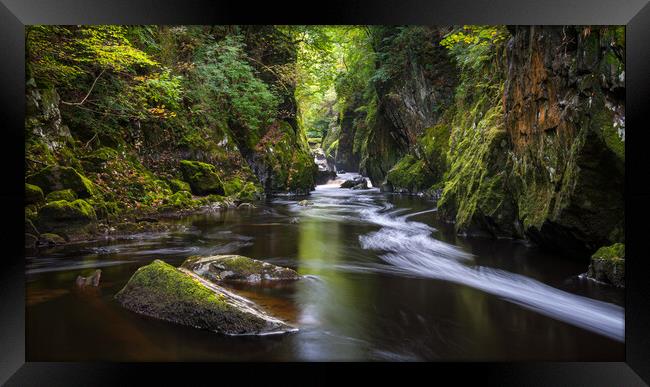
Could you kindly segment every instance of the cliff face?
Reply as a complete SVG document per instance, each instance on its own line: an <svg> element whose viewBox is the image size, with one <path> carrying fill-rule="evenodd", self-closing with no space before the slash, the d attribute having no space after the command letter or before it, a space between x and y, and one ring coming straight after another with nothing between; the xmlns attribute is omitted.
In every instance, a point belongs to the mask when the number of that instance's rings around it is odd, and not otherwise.
<svg viewBox="0 0 650 387"><path fill-rule="evenodd" d="M513 35L507 46L507 69L504 97L504 123L512 144L513 169L511 183L520 219L526 235L542 245L567 251L593 251L600 246L624 240L624 133L625 129L624 86L624 30L619 27L513 27Z"/></svg>
<svg viewBox="0 0 650 387"><path fill-rule="evenodd" d="M436 124L447 107L451 104L457 80L457 70L446 49L438 44L449 28L443 27L418 27L407 30L400 30L396 28L387 28L380 30L376 38L377 43L375 49L378 54L378 61L376 65L384 76L379 78L375 86L378 98L376 116L371 123L366 152L361 163L361 168L371 179L374 185L378 186L382 184L388 172L416 143L419 137L429 128Z"/></svg>
<svg viewBox="0 0 650 387"><path fill-rule="evenodd" d="M278 121L264 129L260 135L261 141L252 147L248 145L246 135L238 136L241 140L238 145L244 157L266 191L271 192L291 191L306 194L313 188L317 169L310 154L306 138L298 126L297 117L297 105L295 97L295 84L279 76L296 64L297 56L295 44L272 26L248 26L244 28L247 52L263 81L268 84L280 99ZM245 133L245 129L231 123L231 128L237 133Z"/></svg>

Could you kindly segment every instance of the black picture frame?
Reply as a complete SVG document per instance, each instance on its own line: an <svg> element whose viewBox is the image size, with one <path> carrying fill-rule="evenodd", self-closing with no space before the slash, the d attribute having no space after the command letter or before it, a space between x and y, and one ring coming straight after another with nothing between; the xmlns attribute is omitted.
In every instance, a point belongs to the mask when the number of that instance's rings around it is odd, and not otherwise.
<svg viewBox="0 0 650 387"><path fill-rule="evenodd" d="M113 385L133 383L137 379L148 382L168 382L182 375L183 385L193 385L227 372L234 376L243 374L246 382L259 381L287 384L328 384L327 380L348 382L380 375L384 382L392 378L404 382L406 375L418 374L425 380L464 382L472 381L484 384L553 386L557 385L632 386L650 383L650 283L643 222L650 217L649 152L645 149L648 145L648 106L650 102L650 5L647 0L618 1L614 0L516 0L374 1L368 0L291 3L193 0L178 2L171 0L146 1L120 0L0 0L0 125L2 133L0 202L3 210L3 231L0 235L0 327L0 384L21 386L28 385ZM627 112L625 197L626 201L627 256L625 316L626 320L625 363L475 363L377 364L302 364L297 367L305 376L286 376L295 371L294 364L190 364L33 363L25 361L25 265L22 233L18 225L23 221L24 147L24 73L25 69L24 26L31 24L520 24L626 25L626 108Z"/></svg>

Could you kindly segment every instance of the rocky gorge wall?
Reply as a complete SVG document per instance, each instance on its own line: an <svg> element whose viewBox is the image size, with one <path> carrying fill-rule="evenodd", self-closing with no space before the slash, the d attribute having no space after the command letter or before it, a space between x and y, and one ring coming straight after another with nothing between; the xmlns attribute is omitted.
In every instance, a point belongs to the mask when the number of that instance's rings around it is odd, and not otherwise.
<svg viewBox="0 0 650 387"><path fill-rule="evenodd" d="M467 64L470 51L437 50L447 28L414 37L412 41L428 48L427 55L414 56L402 69L377 86L377 112L368 134L366 151L362 156L362 171L384 190L406 193L426 193L438 199L439 213L454 223L459 233L485 233L497 237L529 238L543 247L577 257L587 257L601 246L624 241L624 200L623 191L625 163L624 140L625 125L624 50L624 27L566 26L516 26L499 31L503 36L501 43L486 44L472 66Z"/></svg>

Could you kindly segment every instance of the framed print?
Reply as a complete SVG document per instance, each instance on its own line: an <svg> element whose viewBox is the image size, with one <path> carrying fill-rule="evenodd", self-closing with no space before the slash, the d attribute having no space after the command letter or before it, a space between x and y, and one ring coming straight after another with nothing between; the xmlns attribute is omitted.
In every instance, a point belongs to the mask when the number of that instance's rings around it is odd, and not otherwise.
<svg viewBox="0 0 650 387"><path fill-rule="evenodd" d="M647 161L643 128L648 95L650 8L645 1L498 2L328 2L307 13L302 5L253 5L234 2L59 2L2 0L2 97L5 224L0 346L3 350L0 379L8 385L113 385L139 378L154 384L178 375L192 384L214 381L215 374L244 379L246 384L303 372L304 383L329 384L344 369L358 376L436 375L497 385L644 385L650 378L647 328L649 293L641 223L648 213Z"/></svg>

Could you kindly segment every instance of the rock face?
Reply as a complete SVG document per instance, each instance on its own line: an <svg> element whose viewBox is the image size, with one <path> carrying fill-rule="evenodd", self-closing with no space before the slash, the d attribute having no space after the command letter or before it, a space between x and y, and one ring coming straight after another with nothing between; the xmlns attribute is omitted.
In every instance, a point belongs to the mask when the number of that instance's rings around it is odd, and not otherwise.
<svg viewBox="0 0 650 387"><path fill-rule="evenodd" d="M259 283L263 281L293 281L301 278L299 274L291 269L278 266L265 262L238 255L216 255L218 256L200 257L192 257L187 259L180 267L191 271L205 279L216 282L225 281L240 281L252 283Z"/></svg>
<svg viewBox="0 0 650 387"><path fill-rule="evenodd" d="M419 27L411 29L406 42L398 27L381 27L377 37L376 49L385 63L379 63L381 67L386 67L389 72L398 71L386 79L377 83L376 88L379 99L375 118L371 124L366 151L360 164L360 172L369 177L374 186L381 186L389 170L406 154L410 151L427 128L433 127L437 123L445 109L451 105L458 76L458 72L446 49L438 44L451 29L447 27ZM390 54L398 46L407 45L402 49L403 57L398 58ZM395 67L394 60L399 60L401 65Z"/></svg>
<svg viewBox="0 0 650 387"><path fill-rule="evenodd" d="M623 194L625 163L624 144L625 124L624 95L624 29L620 27L529 26L512 28L513 35L507 47L507 72L504 97L505 126L513 147L513 192L521 222L527 235L541 245L565 251L587 252L624 239L624 199Z"/></svg>
<svg viewBox="0 0 650 387"><path fill-rule="evenodd" d="M49 166L36 173L27 177L27 183L39 186L46 194L55 191L66 189L70 189L76 193L79 198L87 198L93 196L96 191L93 183L87 178L71 167L57 166Z"/></svg>
<svg viewBox="0 0 650 387"><path fill-rule="evenodd" d="M213 165L198 161L182 160L180 163L180 168L185 181L188 182L193 193L197 195L206 195L213 194L222 195L225 193L222 182L216 169Z"/></svg>
<svg viewBox="0 0 650 387"><path fill-rule="evenodd" d="M588 270L588 277L600 281L609 283L617 287L625 287L625 245L621 243L617 243L613 245L601 248L594 253L591 258L591 263Z"/></svg>
<svg viewBox="0 0 650 387"><path fill-rule="evenodd" d="M231 335L277 333L295 330L281 321L273 318L256 308L253 303L199 277L186 270L180 270L160 260L154 262L137 270L123 289L114 297L122 306L134 312L174 323Z"/></svg>
<svg viewBox="0 0 650 387"><path fill-rule="evenodd" d="M328 181L336 178L336 168L328 159L324 151L320 148L316 148L311 151L314 158L314 161L318 168L318 169L315 181L316 184L326 184Z"/></svg>

